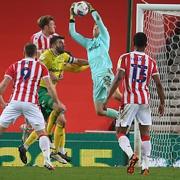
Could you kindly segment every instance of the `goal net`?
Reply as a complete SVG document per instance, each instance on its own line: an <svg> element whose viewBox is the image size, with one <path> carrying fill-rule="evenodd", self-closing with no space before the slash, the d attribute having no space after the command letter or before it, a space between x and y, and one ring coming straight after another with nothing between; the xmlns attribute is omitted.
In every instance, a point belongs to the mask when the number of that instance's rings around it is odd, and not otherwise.
<svg viewBox="0 0 180 180"><path fill-rule="evenodd" d="M180 11L180 5L146 4L137 4L137 32L141 31L145 32L148 38L148 44L146 50L146 54L155 59L156 59L159 68L160 76L165 91L166 99L165 114L163 117L159 117L158 113L158 109L159 101L156 91L155 85L153 81L150 87L151 99L151 103L150 103L152 112L153 124L151 128L151 138L152 144L151 161L152 159L151 166L180 166L180 99Z"/></svg>

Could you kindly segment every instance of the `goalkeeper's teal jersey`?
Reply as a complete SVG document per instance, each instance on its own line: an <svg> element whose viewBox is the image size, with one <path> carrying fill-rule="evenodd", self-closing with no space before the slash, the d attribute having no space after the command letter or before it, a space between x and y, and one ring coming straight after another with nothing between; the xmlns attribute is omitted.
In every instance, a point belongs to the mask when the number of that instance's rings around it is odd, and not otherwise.
<svg viewBox="0 0 180 180"><path fill-rule="evenodd" d="M74 22L70 22L69 26L69 30L70 34L74 40L78 42L81 45L86 48L90 67L93 80L97 75L105 74L103 73L105 73L112 69L112 63L108 52L109 50L110 39L109 34L105 26L104 25L100 16L95 10L92 14L93 17L99 29L100 33L98 37L93 39L87 38L76 32L75 25L75 23Z"/></svg>

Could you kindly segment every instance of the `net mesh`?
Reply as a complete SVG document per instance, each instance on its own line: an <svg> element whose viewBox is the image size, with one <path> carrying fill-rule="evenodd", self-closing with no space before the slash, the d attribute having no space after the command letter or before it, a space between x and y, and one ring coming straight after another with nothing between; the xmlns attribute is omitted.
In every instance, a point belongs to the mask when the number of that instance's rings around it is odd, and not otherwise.
<svg viewBox="0 0 180 180"><path fill-rule="evenodd" d="M162 83L165 91L166 99L166 106L165 115L161 119L158 115L158 110L159 100L156 92L156 88L153 82L150 87L151 99L151 105L153 120L153 124L151 129L152 151L151 155L152 159L156 166L162 166L175 165L180 162L180 113L179 109L180 105L180 55L180 18L177 12L165 12L145 10L144 13L144 31L148 38L148 44L146 49L146 53L157 61L158 66Z"/></svg>

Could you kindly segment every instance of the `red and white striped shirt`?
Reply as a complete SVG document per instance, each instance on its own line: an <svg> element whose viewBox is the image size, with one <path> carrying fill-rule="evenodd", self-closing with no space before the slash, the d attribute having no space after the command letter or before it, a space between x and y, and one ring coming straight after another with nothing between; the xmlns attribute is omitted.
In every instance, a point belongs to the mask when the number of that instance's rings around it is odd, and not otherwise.
<svg viewBox="0 0 180 180"><path fill-rule="evenodd" d="M55 33L54 34L47 37L42 31L40 31L32 35L31 40L32 43L35 44L38 50L38 52L42 53L43 51L50 48L50 39L53 35L57 35L55 36L59 35Z"/></svg>
<svg viewBox="0 0 180 180"><path fill-rule="evenodd" d="M155 60L154 60L144 53L136 51L134 51L129 53L123 54L120 58L118 62L117 68L125 72L124 85L124 94L123 92L124 100L124 104L148 104L149 98L150 97L149 90L148 88L150 83L151 77L157 74L158 74L158 70L157 65Z"/></svg>
<svg viewBox="0 0 180 180"><path fill-rule="evenodd" d="M41 78L49 77L49 73L46 67L42 64L34 59L30 58L25 58L11 65L10 65L5 74L5 76L7 76L13 80L13 92L11 100L14 100L27 102L31 102L35 104L38 104L38 94L37 94L39 87L39 85Z"/></svg>

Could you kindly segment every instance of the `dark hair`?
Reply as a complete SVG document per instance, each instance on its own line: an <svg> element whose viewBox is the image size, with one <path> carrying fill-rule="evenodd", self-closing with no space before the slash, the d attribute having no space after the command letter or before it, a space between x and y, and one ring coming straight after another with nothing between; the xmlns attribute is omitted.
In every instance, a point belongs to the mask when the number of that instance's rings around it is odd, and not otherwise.
<svg viewBox="0 0 180 180"><path fill-rule="evenodd" d="M24 47L24 51L26 56L31 57L32 57L37 53L37 49L36 45L31 43L27 43Z"/></svg>
<svg viewBox="0 0 180 180"><path fill-rule="evenodd" d="M146 34L142 32L139 32L135 34L134 37L134 46L139 47L146 47L147 43L147 38Z"/></svg>
<svg viewBox="0 0 180 180"><path fill-rule="evenodd" d="M53 35L50 40L50 47L59 39L64 40L65 39L64 36L54 35Z"/></svg>
<svg viewBox="0 0 180 180"><path fill-rule="evenodd" d="M54 18L53 17L49 15L44 15L46 16L41 16L37 21L38 26L42 29L44 29L44 26L48 25L50 21L51 21L53 20L54 22Z"/></svg>

